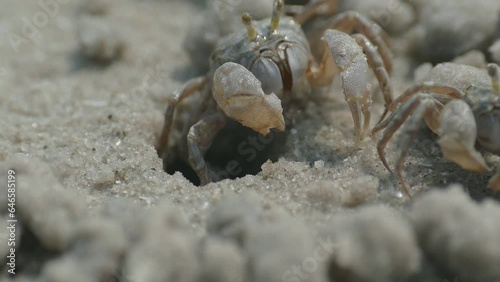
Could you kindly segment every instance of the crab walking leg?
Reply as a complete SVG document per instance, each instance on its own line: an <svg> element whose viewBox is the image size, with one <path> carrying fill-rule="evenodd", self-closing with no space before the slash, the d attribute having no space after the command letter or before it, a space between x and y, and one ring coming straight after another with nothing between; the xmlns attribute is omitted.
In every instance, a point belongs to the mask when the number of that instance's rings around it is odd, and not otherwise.
<svg viewBox="0 0 500 282"><path fill-rule="evenodd" d="M306 22L311 18L318 15L329 15L334 14L337 9L338 5L338 0L320 0L316 1L311 1L299 14L295 16L295 22L302 25Z"/></svg>
<svg viewBox="0 0 500 282"><path fill-rule="evenodd" d="M182 122L182 126L179 130L180 135L178 136L181 138L176 145L178 152L187 152L187 143L186 139L189 131L192 126L193 125L200 120L211 106L213 98L212 97L211 92L208 86L197 96L196 100L200 99L199 100L200 104L195 107L190 108L191 116L186 119L186 121Z"/></svg>
<svg viewBox="0 0 500 282"><path fill-rule="evenodd" d="M393 92L392 87L390 83L389 75L386 69L382 58L378 52L376 47L369 41L367 37L362 34L354 34L352 36L361 47L366 55L370 67L374 72L375 74L384 97L386 109L392 102L393 100Z"/></svg>
<svg viewBox="0 0 500 282"><path fill-rule="evenodd" d="M482 156L475 148L477 133L477 127L473 112L465 101L461 100L453 100L446 104L443 109L441 115L441 125L439 131L440 138L439 143L445 158L454 162L467 170L483 173L490 170Z"/></svg>
<svg viewBox="0 0 500 282"><path fill-rule="evenodd" d="M306 71L306 76L308 81L311 86L322 87L327 86L331 86L332 82L337 75L339 71L337 66L330 53L331 52L326 51L329 47L323 39L323 43L325 47L320 63L316 64L313 59L310 60L309 65Z"/></svg>
<svg viewBox="0 0 500 282"><path fill-rule="evenodd" d="M327 28L342 31L348 33L355 31L364 35L377 47L388 73L391 73L392 69L392 64L391 45L389 37L381 27L357 12L353 11L348 11L338 15L328 24Z"/></svg>
<svg viewBox="0 0 500 282"><path fill-rule="evenodd" d="M227 118L222 113L218 112L218 113L205 117L192 126L189 131L187 138L188 150L188 161L199 177L201 185L206 185L212 181L209 175L209 170L204 158L206 151L208 150L219 131L224 127L227 122Z"/></svg>
<svg viewBox="0 0 500 282"><path fill-rule="evenodd" d="M377 150L380 158L385 167L392 173L392 171L389 166L385 157L385 148L388 142L407 119L415 110L419 105L421 100L425 94L420 94L420 95L412 97L412 99L393 112L391 114L387 119L377 125L374 129L375 133L385 128L381 138L377 144Z"/></svg>
<svg viewBox="0 0 500 282"><path fill-rule="evenodd" d="M405 127L404 132L402 138L400 142L401 152L396 162L395 172L406 194L411 198L410 187L403 176L403 172L406 158L407 158L409 148L411 144L414 139L416 134L419 130L423 120L427 116L435 109L436 105L436 101L432 97L420 96L416 96L416 100L415 107L409 119L408 123Z"/></svg>
<svg viewBox="0 0 500 282"><path fill-rule="evenodd" d="M165 112L164 120L164 124L162 132L158 142L157 149L161 158L165 160L167 156L168 151L168 147L169 137L173 121L176 106L184 99L189 96L199 91L206 85L208 81L206 76L194 78L188 81L177 91L173 95L169 100Z"/></svg>
<svg viewBox="0 0 500 282"><path fill-rule="evenodd" d="M411 98L421 92L432 92L437 94L443 96L443 99L462 99L465 95L459 90L453 87L431 84L433 83L422 83L413 86L407 89L404 93L393 100L391 104L387 107L382 116L380 120L382 121L389 112L394 112L400 105L404 103ZM379 131L381 122L378 123L372 131L372 135L375 135Z"/></svg>
<svg viewBox="0 0 500 282"><path fill-rule="evenodd" d="M342 77L345 99L349 105L354 121L354 131L360 141L369 127L370 119L370 114L371 98L369 92L370 85L369 80L369 68L366 57L363 53L362 49L350 35L336 30L326 30L323 39L328 48L327 51L339 69ZM362 113L364 118L362 130L360 122ZM323 60L327 62L330 60Z"/></svg>

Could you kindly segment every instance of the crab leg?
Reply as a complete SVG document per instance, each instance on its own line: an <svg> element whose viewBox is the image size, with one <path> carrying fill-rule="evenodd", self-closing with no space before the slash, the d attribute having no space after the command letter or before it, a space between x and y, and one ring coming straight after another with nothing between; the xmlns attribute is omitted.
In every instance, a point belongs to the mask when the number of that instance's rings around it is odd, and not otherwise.
<svg viewBox="0 0 500 282"><path fill-rule="evenodd" d="M187 138L188 152L188 161L199 177L201 185L205 185L213 181L210 177L208 167L204 159L204 155L211 145L218 132L224 127L227 122L226 116L219 112L218 113L205 117L192 126L189 131Z"/></svg>
<svg viewBox="0 0 500 282"><path fill-rule="evenodd" d="M439 133L440 136L439 143L445 158L454 162L467 170L484 173L490 170L482 156L475 148L477 133L477 128L473 112L464 100L453 100L446 104L442 111L442 118Z"/></svg>
<svg viewBox="0 0 500 282"><path fill-rule="evenodd" d="M324 56L319 68L320 69L328 68L327 64L334 62L339 69L342 77L345 99L349 105L353 118L355 135L361 140L369 126L370 120L370 114L371 98L369 92L370 85L369 80L369 67L365 56L361 48L352 37L345 33L334 30L326 30L323 39L329 52ZM362 129L361 126L361 114L364 117Z"/></svg>
<svg viewBox="0 0 500 282"><path fill-rule="evenodd" d="M347 11L336 16L327 26L328 29L333 29L349 33L356 31L365 35L377 47L388 73L391 73L392 69L392 57L390 49L391 45L388 35L384 32L382 28L357 12L351 11Z"/></svg>
<svg viewBox="0 0 500 282"><path fill-rule="evenodd" d="M378 124L373 130L374 135L379 131L385 129L381 138L377 143L377 147L378 153L385 167L392 173L392 171L389 166L385 157L385 148L388 142L393 136L397 130L406 120L418 105L418 101L414 96L411 102L406 103L402 106L396 111L392 112L390 116L382 122Z"/></svg>
<svg viewBox="0 0 500 282"><path fill-rule="evenodd" d="M167 107L165 111L164 124L161 135L158 142L157 149L159 156L164 160L166 159L168 151L168 147L169 137L171 129L176 106L184 99L195 93L199 91L206 85L208 81L206 76L194 78L188 81L178 90L171 96L167 104Z"/></svg>
<svg viewBox="0 0 500 282"><path fill-rule="evenodd" d="M302 25L303 24L313 17L319 15L329 15L333 14L337 10L338 4L338 0L320 0L316 1L311 1L299 14L295 16L295 22Z"/></svg>
<svg viewBox="0 0 500 282"><path fill-rule="evenodd" d="M413 96L420 92L432 92L449 98L456 99L462 99L465 95L459 90L453 87L441 85L437 85L430 83L421 83L408 88L405 92L395 99L386 109L381 118L382 121L388 113L394 111L401 104L405 102ZM373 133L377 127L375 127L372 132L372 136L376 133Z"/></svg>
<svg viewBox="0 0 500 282"><path fill-rule="evenodd" d="M401 152L396 162L395 172L406 194L411 197L410 191L410 187L406 181L403 175L404 166L408 153L411 144L414 139L416 134L420 128L423 119L431 113L431 111L435 109L436 105L435 101L431 98L420 96L416 96L415 99L414 109L405 128L402 138L400 142Z"/></svg>
<svg viewBox="0 0 500 282"><path fill-rule="evenodd" d="M385 157L385 148L388 142L407 119L411 115L409 123L405 130L401 143L402 150L396 164L396 173L403 187L406 194L410 196L410 188L403 177L402 173L404 166L404 162L407 156L408 150L423 118L437 106L435 101L429 95L421 94L411 98L408 102L404 104L390 115L386 120L379 124L378 130L386 128L377 144L377 150L384 165L390 172L392 172Z"/></svg>
<svg viewBox="0 0 500 282"><path fill-rule="evenodd" d="M369 41L367 37L362 34L355 34L351 36L356 39L356 41L363 49L364 53L365 53L370 67L374 72L378 81L384 97L385 103L386 108L392 103L393 97L392 87L390 83L389 75L385 67L384 63L380 54L375 46Z"/></svg>

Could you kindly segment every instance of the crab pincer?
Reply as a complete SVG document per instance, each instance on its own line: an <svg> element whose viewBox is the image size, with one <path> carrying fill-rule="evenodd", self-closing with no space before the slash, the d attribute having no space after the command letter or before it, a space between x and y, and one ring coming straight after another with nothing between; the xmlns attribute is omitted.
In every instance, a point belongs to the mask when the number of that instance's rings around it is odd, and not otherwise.
<svg viewBox="0 0 500 282"><path fill-rule="evenodd" d="M467 170L483 173L490 170L482 156L475 148L477 133L477 127L473 112L464 100L453 100L445 105L441 113L441 124L439 132L440 138L438 142L442 150L444 157L454 162Z"/></svg>
<svg viewBox="0 0 500 282"><path fill-rule="evenodd" d="M285 123L280 99L273 93L265 94L261 86L261 82L256 78L254 74L241 65L231 62L227 62L218 68L214 73L213 90L213 97L219 106L227 116L263 135L267 135L272 127L280 131L284 131L285 127Z"/></svg>
<svg viewBox="0 0 500 282"><path fill-rule="evenodd" d="M370 120L370 113L371 99L369 91L370 87L370 75L368 63L361 47L357 44L355 39L349 35L343 32L335 30L326 30L323 39L329 51L331 51L326 54L330 55L339 70L342 77L345 99L349 106L354 120L354 131L356 136L360 139L364 136L369 126ZM363 115L363 124L361 127L361 119Z"/></svg>

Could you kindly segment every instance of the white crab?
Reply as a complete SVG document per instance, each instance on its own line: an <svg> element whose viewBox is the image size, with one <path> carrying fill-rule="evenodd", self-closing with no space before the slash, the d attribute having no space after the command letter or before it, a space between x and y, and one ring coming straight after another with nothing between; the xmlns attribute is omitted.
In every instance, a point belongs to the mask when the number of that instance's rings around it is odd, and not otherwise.
<svg viewBox="0 0 500 282"><path fill-rule="evenodd" d="M478 147L500 156L500 76L497 64L489 64L487 68L491 83L490 85L483 82L484 74L473 67L447 63L435 66L433 75L443 77L448 81L443 82L427 81L408 88L404 93L393 101L386 110L392 114L373 128L372 135L384 129L382 136L377 145L379 155L385 167L392 172L387 163L384 150L388 142L399 128L408 120L406 127L400 142L401 152L396 164L396 173L407 195L411 195L409 186L403 176L404 163L411 143L423 120L432 131L439 135L439 144L445 158L454 162L467 170L483 173L491 170L486 163L482 156L475 148ZM498 171L489 181L489 185L492 190L500 191L500 165ZM472 80L468 86L464 86L466 80Z"/></svg>

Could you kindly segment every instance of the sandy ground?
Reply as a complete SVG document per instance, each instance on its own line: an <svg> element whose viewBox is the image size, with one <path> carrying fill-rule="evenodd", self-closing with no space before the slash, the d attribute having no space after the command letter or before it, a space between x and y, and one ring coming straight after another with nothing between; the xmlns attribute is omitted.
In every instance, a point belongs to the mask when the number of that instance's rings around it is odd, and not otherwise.
<svg viewBox="0 0 500 282"><path fill-rule="evenodd" d="M110 9L103 15L97 7L86 28L79 1L44 1L52 5L42 7L37 1L1 0L0 16L0 176L6 184L9 169L14 169L16 181L16 218L15 275L8 275L11 233L2 228L0 251L3 265L1 279L7 281L500 281L500 195L488 191L487 182L492 173L482 175L464 170L442 157L436 136L423 127L409 153L405 174L415 198L409 199L402 193L398 180L384 168L377 154L376 141L366 138L360 145L355 142L352 119L337 81L330 91L318 93L300 107L290 109L291 122L285 141L276 140L283 151L276 162L265 162L260 173L197 187L180 173L167 174L154 148L163 124L163 114L169 95L198 72L183 46L191 21L204 9L203 4L184 1L110 1ZM405 6L386 24L394 39L395 65L392 81L396 96L412 84L414 67L425 61L441 61L421 49L418 39L424 37L430 47L445 48L440 40L429 38L433 25L424 21L419 24L416 14L426 14L427 1L413 1L415 6ZM92 32L92 23L101 20L117 29L100 36L108 45L99 51L87 50L88 54L117 53L124 47L122 57L104 66L90 61L82 53L79 32ZM483 17L492 31L486 31L478 24L460 32L458 37L478 29L475 46L455 44L457 55L473 49L485 50L492 44L496 20ZM399 153L396 137L387 147L388 160L393 165ZM482 0L476 6L498 11L498 3ZM374 125L383 108L378 97L373 107ZM1 184L0 205L7 207L7 189ZM487 163L495 166L500 157L485 153ZM2 207L2 221L6 226L9 213ZM361 1L352 1L353 8L364 7ZM481 58L465 59L481 65ZM459 183L452 189L444 189L452 183ZM239 157L226 153L227 160Z"/></svg>

